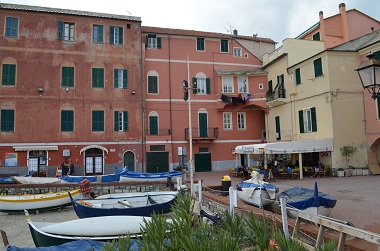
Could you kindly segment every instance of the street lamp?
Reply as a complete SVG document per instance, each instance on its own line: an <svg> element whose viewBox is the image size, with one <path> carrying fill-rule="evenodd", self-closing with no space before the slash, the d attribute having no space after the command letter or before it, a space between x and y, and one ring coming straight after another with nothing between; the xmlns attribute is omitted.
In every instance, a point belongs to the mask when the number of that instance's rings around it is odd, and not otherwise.
<svg viewBox="0 0 380 251"><path fill-rule="evenodd" d="M367 56L368 60L362 62L356 70L358 72L363 88L368 90L371 95L372 93L372 98L375 99L380 98L380 60L374 59L375 54L371 53L370 52Z"/></svg>

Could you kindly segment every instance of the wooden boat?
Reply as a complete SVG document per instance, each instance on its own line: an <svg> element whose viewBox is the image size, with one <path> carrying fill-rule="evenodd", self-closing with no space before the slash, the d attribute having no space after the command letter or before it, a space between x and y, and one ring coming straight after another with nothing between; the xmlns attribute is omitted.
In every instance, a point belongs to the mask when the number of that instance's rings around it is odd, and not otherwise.
<svg viewBox="0 0 380 251"><path fill-rule="evenodd" d="M67 176L61 176L60 179L62 183L78 183L85 179L86 179L91 182L115 182L120 180L120 176L126 174L128 171L127 165L123 170L118 169L112 174L108 174L97 176L75 176L71 175Z"/></svg>
<svg viewBox="0 0 380 251"><path fill-rule="evenodd" d="M54 193L37 194L17 195L8 195L0 196L0 212L12 213L13 212L21 212L25 209L34 211L39 210L43 210L54 209L62 207L66 205L70 205L71 201L67 191L61 191ZM70 193L74 198L78 199L82 196L79 189L70 191Z"/></svg>
<svg viewBox="0 0 380 251"><path fill-rule="evenodd" d="M162 172L154 173L148 173L136 172L128 171L127 173L120 176L120 181L123 182L129 181L138 182L146 182L163 181L167 181L168 176L169 177L173 178L178 177L182 177L183 172L177 171Z"/></svg>
<svg viewBox="0 0 380 251"><path fill-rule="evenodd" d="M178 194L177 192L165 191L160 192L138 193L129 193L111 194L100 196L95 199L71 199L74 210L79 218L97 217L104 216L120 215L141 216L149 216L153 213L157 214L170 212L173 205Z"/></svg>
<svg viewBox="0 0 380 251"><path fill-rule="evenodd" d="M328 194L320 192L318 190L317 182L315 182L314 189L309 189L302 187L294 187L286 190L282 192L278 195L278 201L281 198L285 198L286 206L292 208L305 211L311 214L318 215L329 216L332 210L335 206L337 201L334 197ZM293 210L287 210L290 217L297 217L297 212Z"/></svg>
<svg viewBox="0 0 380 251"><path fill-rule="evenodd" d="M144 219L147 223L151 221L151 217L129 216L109 216L72 220L60 223L46 222L32 222L29 214L27 210L24 210L25 214L33 240L36 247L54 246L77 240L88 239L96 241L102 241L102 242L115 240L116 242L118 238L129 234L132 238L139 236L141 227L145 226Z"/></svg>
<svg viewBox="0 0 380 251"><path fill-rule="evenodd" d="M60 179L57 177L41 177L23 176L12 176L12 179L16 181L16 183L27 184L48 184L61 183Z"/></svg>
<svg viewBox="0 0 380 251"><path fill-rule="evenodd" d="M275 186L264 181L260 180L260 176L259 172L252 171L251 175L251 179L244 181L239 182L236 186L237 190L238 197L246 203L260 207L271 204L274 202L279 189Z"/></svg>

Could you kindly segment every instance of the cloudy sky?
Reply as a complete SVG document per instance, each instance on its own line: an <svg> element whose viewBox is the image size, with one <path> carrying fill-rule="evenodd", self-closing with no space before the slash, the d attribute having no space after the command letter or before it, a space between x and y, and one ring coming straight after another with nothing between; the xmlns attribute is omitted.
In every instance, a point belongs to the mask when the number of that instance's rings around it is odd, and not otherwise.
<svg viewBox="0 0 380 251"><path fill-rule="evenodd" d="M347 10L356 9L380 21L380 4L379 0L282 0L189 0L185 1L177 0L111 0L107 1L93 0L0 0L4 3L10 3L79 10L104 13L136 16L141 18L143 26L151 26L226 33L231 33L235 28L240 35L251 35L256 34L260 37L266 37L280 43L286 38L295 37L319 21L319 11L323 11L325 18L339 13L339 3L345 3Z"/></svg>

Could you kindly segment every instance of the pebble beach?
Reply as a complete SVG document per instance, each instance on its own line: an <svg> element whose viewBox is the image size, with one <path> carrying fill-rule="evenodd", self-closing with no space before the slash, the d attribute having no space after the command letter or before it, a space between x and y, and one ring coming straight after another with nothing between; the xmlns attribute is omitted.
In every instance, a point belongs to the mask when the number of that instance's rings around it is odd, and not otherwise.
<svg viewBox="0 0 380 251"><path fill-rule="evenodd" d="M0 213L0 230L6 231L7 238L10 245L20 247L35 247L32 237L30 233L27 221L24 213L11 214L5 213ZM37 214L35 213L29 213L31 221L61 222L78 219L72 207L73 206L67 206L61 209L49 211L43 211ZM1 241L0 250L6 250L3 241Z"/></svg>

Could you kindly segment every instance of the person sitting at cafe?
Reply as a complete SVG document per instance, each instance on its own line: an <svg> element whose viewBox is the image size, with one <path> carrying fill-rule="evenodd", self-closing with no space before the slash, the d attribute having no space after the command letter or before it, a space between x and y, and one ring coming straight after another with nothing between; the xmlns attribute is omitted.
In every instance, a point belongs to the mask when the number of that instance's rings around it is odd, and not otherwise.
<svg viewBox="0 0 380 251"><path fill-rule="evenodd" d="M248 177L248 172L247 168L242 167L244 166L239 166L238 169L238 173L242 173L241 172L243 173L243 177Z"/></svg>
<svg viewBox="0 0 380 251"><path fill-rule="evenodd" d="M318 176L319 178L320 172L321 171L325 169L325 165L321 162L318 160L317 164L314 168L314 175L313 173L312 178L316 177Z"/></svg>

